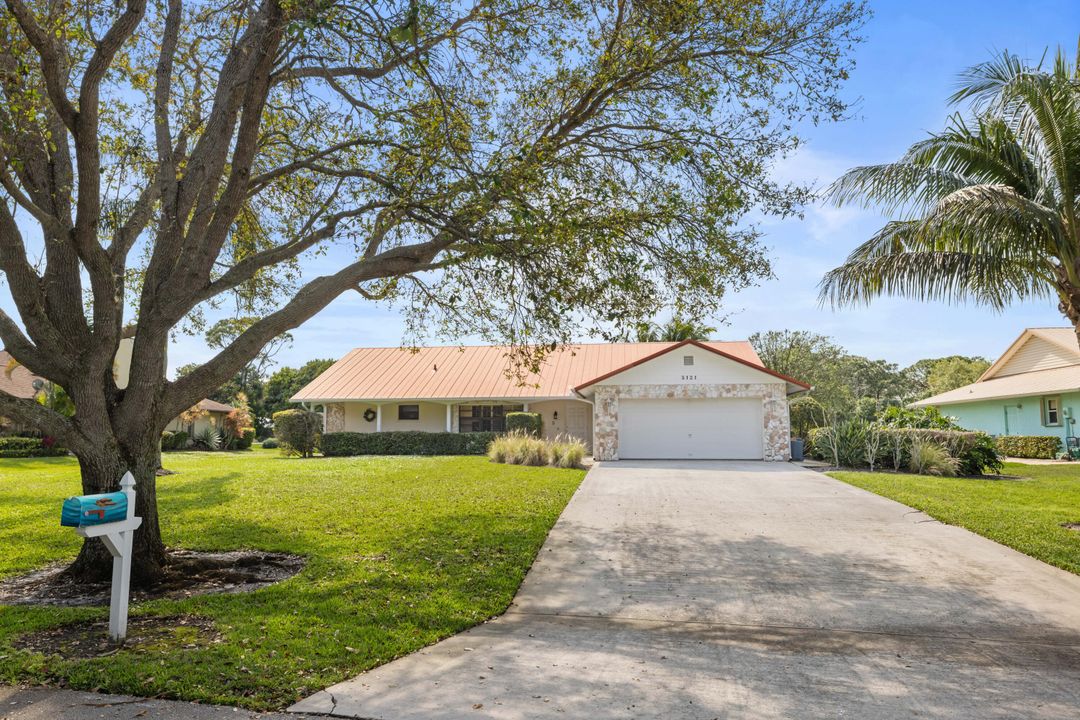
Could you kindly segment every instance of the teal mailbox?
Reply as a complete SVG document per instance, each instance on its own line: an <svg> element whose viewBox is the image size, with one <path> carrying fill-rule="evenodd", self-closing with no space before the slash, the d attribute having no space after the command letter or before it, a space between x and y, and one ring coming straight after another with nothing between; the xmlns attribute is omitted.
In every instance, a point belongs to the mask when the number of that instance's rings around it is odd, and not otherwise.
<svg viewBox="0 0 1080 720"><path fill-rule="evenodd" d="M128 515L128 497L123 491L112 493L70 497L63 501L61 520L61 526L72 527L81 527L121 521L126 519Z"/></svg>

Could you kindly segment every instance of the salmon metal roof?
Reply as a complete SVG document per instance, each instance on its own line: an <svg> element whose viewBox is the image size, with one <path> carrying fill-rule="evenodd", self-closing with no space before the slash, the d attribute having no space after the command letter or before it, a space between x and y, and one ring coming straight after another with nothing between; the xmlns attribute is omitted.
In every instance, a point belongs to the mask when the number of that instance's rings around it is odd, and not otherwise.
<svg viewBox="0 0 1080 720"><path fill-rule="evenodd" d="M538 374L530 373L520 379L514 375L507 346L427 347L415 349L391 348L359 348L353 350L293 396L292 400L321 402L350 400L559 398L570 396L576 388L687 343L655 342L647 343L576 344L556 351L547 356ZM723 342L691 342L774 376L802 385L765 368L751 345L745 341Z"/></svg>
<svg viewBox="0 0 1080 720"><path fill-rule="evenodd" d="M8 366L12 359L11 354L5 351L0 351L0 391L12 396L26 399L33 398L37 393L33 386L34 381L39 378L24 366L15 364L8 373Z"/></svg>

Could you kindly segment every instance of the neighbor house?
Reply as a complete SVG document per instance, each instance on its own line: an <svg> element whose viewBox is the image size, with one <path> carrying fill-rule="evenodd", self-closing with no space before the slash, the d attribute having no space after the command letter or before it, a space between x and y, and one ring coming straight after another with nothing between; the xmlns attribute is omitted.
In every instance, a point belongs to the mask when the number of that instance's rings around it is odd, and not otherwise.
<svg viewBox="0 0 1080 720"><path fill-rule="evenodd" d="M230 405L209 399L204 399L195 405L201 412L195 417L186 421L183 415L179 416L172 421L165 431L178 432L186 432L192 440L199 437L208 429L213 429L222 432L226 416L235 409Z"/></svg>
<svg viewBox="0 0 1080 720"><path fill-rule="evenodd" d="M48 381L35 375L24 366L12 362L10 354L5 351L0 351L0 390L16 397L31 399L48 390ZM199 402L197 407L204 412L193 421L186 421L179 417L170 422L166 430L187 432L194 439L208 427L222 429L224 417L235 408L226 404L207 399ZM123 338L120 343L114 363L113 372L114 380L119 388L127 388L133 341L129 338ZM34 429L17 426L0 418L0 432L26 432Z"/></svg>
<svg viewBox="0 0 1080 720"><path fill-rule="evenodd" d="M956 418L959 425L967 429L980 430L993 435L1052 435L1060 437L1064 446L1066 438L1075 434L1075 409L1080 410L1080 349L1077 344L1077 336L1072 328L1031 328L1023 331L1000 358L990 366L976 382L914 403L918 406L935 406L944 414Z"/></svg>
<svg viewBox="0 0 1080 720"><path fill-rule="evenodd" d="M23 366L13 362L12 357L5 351L0 351L0 392L16 397L26 399L34 398L44 386L44 381L36 376ZM0 417L0 433L19 433L33 430L6 418Z"/></svg>
<svg viewBox="0 0 1080 720"><path fill-rule="evenodd" d="M569 436L582 440L600 460L658 458L787 460L790 456L788 396L810 389L806 384L766 368L748 342L688 342L577 344L549 354L538 372L517 377L510 362L508 347L356 348L297 393L292 400L322 411L325 431L375 432L398 430L461 432L504 431L506 414L517 410L540 413L546 437Z"/></svg>

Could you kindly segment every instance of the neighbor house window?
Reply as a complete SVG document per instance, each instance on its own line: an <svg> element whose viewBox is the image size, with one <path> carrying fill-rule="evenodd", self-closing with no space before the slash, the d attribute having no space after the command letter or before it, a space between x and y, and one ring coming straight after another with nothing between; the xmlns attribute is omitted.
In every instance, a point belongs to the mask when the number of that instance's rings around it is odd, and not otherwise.
<svg viewBox="0 0 1080 720"><path fill-rule="evenodd" d="M1043 399L1043 424L1046 426L1058 426L1062 425L1061 416L1060 397L1047 397Z"/></svg>
<svg viewBox="0 0 1080 720"><path fill-rule="evenodd" d="M398 420L419 420L419 405L415 404L408 405L398 405Z"/></svg>
<svg viewBox="0 0 1080 720"><path fill-rule="evenodd" d="M520 405L464 405L459 407L459 431L464 433L471 432L505 432L505 417L508 412L521 411L524 407Z"/></svg>

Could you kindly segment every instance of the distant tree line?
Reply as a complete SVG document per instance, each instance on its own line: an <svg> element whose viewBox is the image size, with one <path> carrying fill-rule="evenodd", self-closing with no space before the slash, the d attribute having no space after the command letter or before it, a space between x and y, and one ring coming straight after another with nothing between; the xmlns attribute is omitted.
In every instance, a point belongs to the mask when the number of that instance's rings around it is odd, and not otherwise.
<svg viewBox="0 0 1080 720"><path fill-rule="evenodd" d="M945 357L922 359L905 368L881 359L872 359L850 353L828 336L801 330L781 330L754 334L749 339L766 367L810 384L814 390L791 400L792 433L803 438L811 428L826 424L834 417L855 417L867 420L873 419L888 407L900 406L974 382L991 364L983 357L954 355Z"/></svg>

